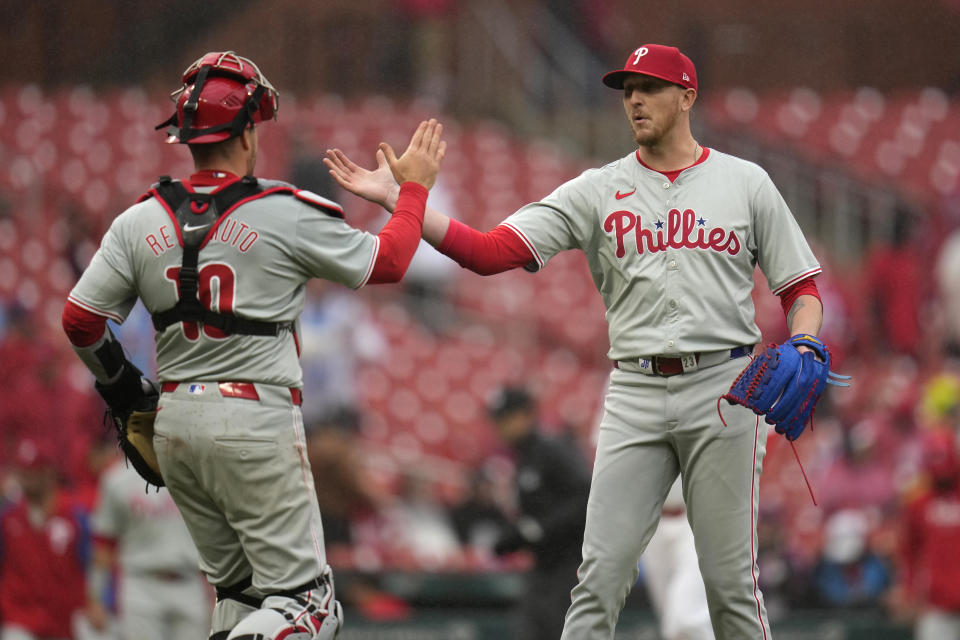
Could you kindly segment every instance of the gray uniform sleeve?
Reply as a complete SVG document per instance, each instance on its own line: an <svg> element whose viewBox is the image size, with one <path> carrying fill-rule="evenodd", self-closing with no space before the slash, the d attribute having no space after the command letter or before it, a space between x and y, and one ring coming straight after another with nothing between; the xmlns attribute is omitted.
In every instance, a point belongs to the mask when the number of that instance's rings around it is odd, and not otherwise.
<svg viewBox="0 0 960 640"><path fill-rule="evenodd" d="M122 323L136 304L138 294L133 277L135 270L126 248L128 246L123 239L125 216L120 216L114 221L102 240L99 248L69 296L71 301L89 311Z"/></svg>
<svg viewBox="0 0 960 640"><path fill-rule="evenodd" d="M304 205L298 218L295 236L295 250L293 258L307 277L318 277L340 283L351 288L358 288L364 285L370 277L379 247L379 239L374 235L352 227L341 219L326 214L312 207Z"/></svg>
<svg viewBox="0 0 960 640"><path fill-rule="evenodd" d="M771 291L776 295L803 279L819 274L822 271L799 226L784 200L768 175L765 172L753 198L753 221L758 263L768 281Z"/></svg>
<svg viewBox="0 0 960 640"><path fill-rule="evenodd" d="M596 170L589 170L576 178L563 184L542 200L526 205L507 218L502 224L518 234L534 255L534 263L525 267L531 271L538 271L556 254L566 250L585 247L596 228L596 215L594 211L598 201L589 177Z"/></svg>

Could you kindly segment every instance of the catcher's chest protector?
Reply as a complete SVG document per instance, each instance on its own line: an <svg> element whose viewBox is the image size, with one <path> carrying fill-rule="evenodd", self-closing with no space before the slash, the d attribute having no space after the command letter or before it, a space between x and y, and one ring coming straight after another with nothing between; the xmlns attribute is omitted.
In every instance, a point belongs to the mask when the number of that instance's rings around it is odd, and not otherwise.
<svg viewBox="0 0 960 640"><path fill-rule="evenodd" d="M199 193L188 190L180 181L173 180L168 176L162 176L144 198L156 197L177 224L179 239L183 248L183 256L178 278L179 301L172 307L153 314L152 318L155 329L161 331L171 324L184 321L201 323L215 327L227 334L275 336L292 326L290 322L263 322L205 308L198 298L198 253L214 234L219 220L241 204L274 193L296 194L294 187L285 183L275 182L265 183L250 175L212 193Z"/></svg>

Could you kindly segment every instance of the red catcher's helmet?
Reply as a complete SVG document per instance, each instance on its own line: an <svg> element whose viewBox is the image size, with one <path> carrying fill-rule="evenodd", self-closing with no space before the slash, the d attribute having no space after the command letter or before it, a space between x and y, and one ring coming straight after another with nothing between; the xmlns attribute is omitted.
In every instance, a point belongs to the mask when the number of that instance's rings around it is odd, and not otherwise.
<svg viewBox="0 0 960 640"><path fill-rule="evenodd" d="M155 128L169 127L170 138L166 141L195 144L204 144L222 141L241 134L245 128L254 123L276 118L278 109L278 92L252 61L231 51L207 53L186 68L182 76L182 86L170 94L176 105L176 112L167 120Z"/></svg>

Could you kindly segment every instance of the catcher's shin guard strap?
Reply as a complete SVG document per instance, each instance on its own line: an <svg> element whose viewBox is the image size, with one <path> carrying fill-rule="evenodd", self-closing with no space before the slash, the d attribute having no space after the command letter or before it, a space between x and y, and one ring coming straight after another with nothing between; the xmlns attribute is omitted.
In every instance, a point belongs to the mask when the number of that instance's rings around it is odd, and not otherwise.
<svg viewBox="0 0 960 640"><path fill-rule="evenodd" d="M242 593L252 586L252 576L250 576L232 585L224 586L215 585L216 597L217 602L227 599L231 599L254 608L258 608L261 606L263 599Z"/></svg>

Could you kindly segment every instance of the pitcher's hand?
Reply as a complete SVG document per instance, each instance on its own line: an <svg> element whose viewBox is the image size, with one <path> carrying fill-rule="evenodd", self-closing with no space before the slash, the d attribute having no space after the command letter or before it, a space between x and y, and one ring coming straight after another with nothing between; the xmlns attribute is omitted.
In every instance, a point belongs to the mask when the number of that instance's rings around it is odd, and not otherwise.
<svg viewBox="0 0 960 640"><path fill-rule="evenodd" d="M420 123L403 155L397 158L392 147L386 143L380 143L379 148L384 154L395 181L399 184L409 181L416 182L429 189L434 185L446 147L446 142L441 139L443 126L434 119Z"/></svg>

